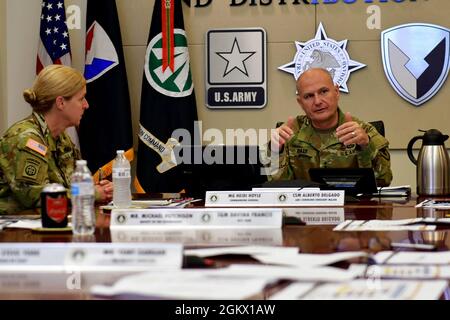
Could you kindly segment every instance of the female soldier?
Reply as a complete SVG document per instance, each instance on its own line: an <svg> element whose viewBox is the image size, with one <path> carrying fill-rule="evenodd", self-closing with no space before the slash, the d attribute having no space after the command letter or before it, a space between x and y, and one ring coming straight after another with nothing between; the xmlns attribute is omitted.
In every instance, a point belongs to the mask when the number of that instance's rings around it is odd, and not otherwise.
<svg viewBox="0 0 450 320"><path fill-rule="evenodd" d="M51 65L44 68L38 75L31 89L27 89L23 93L24 98L31 106L33 111L30 116L12 125L0 139L0 213L10 213L25 209L40 206L40 193L44 185L51 183L61 183L65 188L70 188L70 179L75 167L75 161L80 158L80 153L65 131L66 128L79 125L83 113L89 106L85 98L86 92L86 81L81 73L70 67L59 65ZM96 187L96 201L109 201L112 197L113 187L111 182L103 179Z"/></svg>

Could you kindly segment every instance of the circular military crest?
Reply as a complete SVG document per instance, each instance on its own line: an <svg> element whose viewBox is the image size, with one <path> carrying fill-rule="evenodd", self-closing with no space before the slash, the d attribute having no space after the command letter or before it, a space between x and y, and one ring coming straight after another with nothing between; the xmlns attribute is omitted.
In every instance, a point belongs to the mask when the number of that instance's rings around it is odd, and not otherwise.
<svg viewBox="0 0 450 320"><path fill-rule="evenodd" d="M302 73L311 68L322 68L328 70L334 81L339 86L347 81L349 76L348 70L349 58L347 52L340 47L337 42L331 39L321 40L314 39L305 43L304 47L296 53L295 60L295 78L297 79Z"/></svg>
<svg viewBox="0 0 450 320"><path fill-rule="evenodd" d="M125 223L127 219L125 215L123 214L119 214L118 216L117 214L116 220L119 224L123 224Z"/></svg>
<svg viewBox="0 0 450 320"><path fill-rule="evenodd" d="M288 197L284 194L280 194L278 197L278 200L281 202L285 202L287 198Z"/></svg>
<svg viewBox="0 0 450 320"><path fill-rule="evenodd" d="M346 49L347 44L347 40L338 41L328 38L322 23L320 23L314 39L304 42L295 41L297 51L293 61L283 65L277 69L293 74L296 81L302 73L311 68L322 68L328 70L334 81L339 87L339 91L348 92L347 81L351 73L364 67L365 65L351 59Z"/></svg>
<svg viewBox="0 0 450 320"><path fill-rule="evenodd" d="M211 215L208 213L204 213L201 218L202 222L207 223L209 223L211 219Z"/></svg>
<svg viewBox="0 0 450 320"><path fill-rule="evenodd" d="M76 249L78 250L73 251L71 257L72 255L72 260L77 263L81 263L84 260L85 256L85 251L81 249Z"/></svg>
<svg viewBox="0 0 450 320"><path fill-rule="evenodd" d="M218 199L219 198L215 195L213 195L210 197L210 201L212 202L216 202Z"/></svg>
<svg viewBox="0 0 450 320"><path fill-rule="evenodd" d="M185 31L181 29L174 29L175 60L174 65L174 70L172 70L168 67L163 71L163 47L162 34L160 33L151 40L148 45L145 58L145 63L144 67L146 78L150 85L159 92L167 96L176 97L182 97L189 96L193 90L193 83L189 66L189 55Z"/></svg>

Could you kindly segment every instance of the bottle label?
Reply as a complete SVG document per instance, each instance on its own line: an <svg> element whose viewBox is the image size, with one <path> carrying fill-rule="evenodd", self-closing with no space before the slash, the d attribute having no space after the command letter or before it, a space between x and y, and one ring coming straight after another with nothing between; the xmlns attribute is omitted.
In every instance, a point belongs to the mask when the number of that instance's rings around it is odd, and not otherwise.
<svg viewBox="0 0 450 320"><path fill-rule="evenodd" d="M131 178L130 169L124 168L114 168L113 171L113 178Z"/></svg>
<svg viewBox="0 0 450 320"><path fill-rule="evenodd" d="M80 192L79 184L77 183L72 183L71 188L71 193L72 197L74 196L78 196Z"/></svg>
<svg viewBox="0 0 450 320"><path fill-rule="evenodd" d="M95 195L94 186L92 182L81 182L77 184L78 192L76 195L82 196L89 195ZM72 195L74 195L73 191L72 193ZM73 186L72 189L73 190Z"/></svg>
<svg viewBox="0 0 450 320"><path fill-rule="evenodd" d="M56 197L47 196L46 199L46 206L47 214L51 219L57 223L60 223L66 218L68 210L67 199L65 195L61 195Z"/></svg>

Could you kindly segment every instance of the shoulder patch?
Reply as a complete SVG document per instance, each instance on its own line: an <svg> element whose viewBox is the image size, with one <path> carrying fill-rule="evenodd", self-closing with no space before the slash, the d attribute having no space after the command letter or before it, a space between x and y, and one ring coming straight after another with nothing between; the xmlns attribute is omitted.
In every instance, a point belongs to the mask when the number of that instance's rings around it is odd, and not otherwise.
<svg viewBox="0 0 450 320"><path fill-rule="evenodd" d="M20 178L31 181L35 182L38 179L40 167L42 163L33 158L26 158L22 173Z"/></svg>
<svg viewBox="0 0 450 320"><path fill-rule="evenodd" d="M45 156L47 151L47 147L44 145L31 138L30 138L27 140L26 147L32 150L37 152L43 156Z"/></svg>

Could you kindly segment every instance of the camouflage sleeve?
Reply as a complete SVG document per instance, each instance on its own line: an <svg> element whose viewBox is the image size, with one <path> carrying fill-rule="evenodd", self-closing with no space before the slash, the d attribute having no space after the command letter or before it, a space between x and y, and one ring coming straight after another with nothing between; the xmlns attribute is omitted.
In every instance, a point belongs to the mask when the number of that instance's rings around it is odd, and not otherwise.
<svg viewBox="0 0 450 320"><path fill-rule="evenodd" d="M260 150L261 160L266 170L266 174L269 181L276 180L290 180L294 178L293 172L289 164L288 151L288 147L286 146L279 152L273 152L270 147L270 143L260 146Z"/></svg>
<svg viewBox="0 0 450 320"><path fill-rule="evenodd" d="M30 137L29 137L19 139L17 143L9 144L6 156L8 162L4 174L14 198L26 208L30 208L39 206L40 197L40 193L44 185L48 183L48 176L47 172L48 168L48 162L44 154L35 151L26 146ZM33 137L32 140L39 142L39 138Z"/></svg>
<svg viewBox="0 0 450 320"><path fill-rule="evenodd" d="M369 137L369 145L358 153L358 161L359 167L373 167L378 186L382 187L389 186L392 180L392 174L390 160L390 155L388 147L389 143L386 138L379 134L375 128L369 124L366 124L362 126L366 131Z"/></svg>

